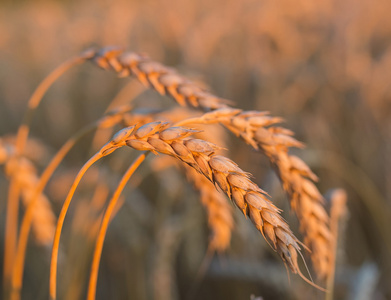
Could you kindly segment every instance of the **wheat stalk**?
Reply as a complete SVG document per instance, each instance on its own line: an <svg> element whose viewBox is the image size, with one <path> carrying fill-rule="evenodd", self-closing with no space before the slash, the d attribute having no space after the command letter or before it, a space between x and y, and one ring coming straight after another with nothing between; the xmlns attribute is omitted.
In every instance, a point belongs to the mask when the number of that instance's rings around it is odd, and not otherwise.
<svg viewBox="0 0 391 300"><path fill-rule="evenodd" d="M293 133L289 130L279 127L264 127L278 123L283 119L269 116L264 112L253 111L245 112L228 107L230 101L214 96L195 83L176 73L176 71L151 60L147 56L130 52L123 52L120 48L108 47L96 52L91 60L101 68L113 70L121 76L134 75L143 84L154 89L161 94L166 94L172 97L182 106L187 105L203 109L204 111L219 110L218 114L213 112L209 116L209 123L220 122L237 135L241 137L254 148L263 151L275 167L285 190L290 198L290 203L300 222L300 228L304 235L304 240L312 252L311 258L316 272L319 278L323 279L327 277L329 269L331 236L329 226L329 218L323 207L323 199L321 194L313 183L317 178L306 164L300 158L288 154L289 147L303 147L303 144L292 138ZM224 110L227 115L225 120L218 115ZM219 117L221 121L213 120L213 117Z"/></svg>
<svg viewBox="0 0 391 300"><path fill-rule="evenodd" d="M50 73L40 84L33 93L28 102L28 108L25 114L22 122L18 129L16 141L15 152L9 161L17 161L24 149L28 136L30 128L30 124L35 110L38 106L49 87L63 74L68 70L74 66L84 62L91 57L95 52L91 50L87 50L79 55L68 60L63 63ZM6 226L5 235L4 264L3 272L4 280L4 288L6 295L12 271L12 266L14 261L17 233L18 213L19 205L20 187L14 178L10 176L10 185L7 202Z"/></svg>
<svg viewBox="0 0 391 300"><path fill-rule="evenodd" d="M0 139L0 164L6 163L5 167L6 173L9 178L12 178L17 187L15 191L9 191L12 193L17 193L18 199L20 194L26 207L30 205L34 191L39 180L36 169L31 161L26 158L22 157L18 159L13 159L16 150L13 144L9 144ZM37 209L31 214L31 221L36 242L41 245L47 245L51 243L54 232L55 217L51 209L51 206L48 199L44 194L40 194L36 201ZM17 257L14 252L12 255L8 254L9 261L7 261L7 267L5 268L11 276L13 271L14 263ZM5 243L12 243L16 246L17 235L13 236L11 241L9 236ZM7 293L11 291L8 290L11 279L10 278L5 282Z"/></svg>
<svg viewBox="0 0 391 300"><path fill-rule="evenodd" d="M327 288L329 292L326 296L325 300L329 300L333 299L334 291L335 269L336 269L337 255L338 242L339 224L347 214L347 204L346 206L347 198L347 192L343 189L335 189L330 192L329 199L331 203L330 216L331 221L330 226L333 237L333 242L331 246L331 259L329 276L327 279Z"/></svg>
<svg viewBox="0 0 391 300"><path fill-rule="evenodd" d="M51 160L40 177L31 188L31 189L27 191L21 187L23 194L29 197L25 204L26 210L22 220L17 246L11 281L12 293L12 299L20 299L20 290L22 286L24 264L28 237L31 224L37 223L37 221L33 221L38 217L35 215L41 215L40 222L47 222L42 214L46 210L43 210L41 197L45 197L42 193L52 175L67 154L79 140L91 131L97 128L109 128L121 122L124 116L130 109L128 105L110 111L100 119L86 126L77 132L65 143ZM51 234L49 242L51 242L54 234L54 219L51 227L47 227ZM39 226L44 227L44 223ZM45 204L45 206L49 206L49 204Z"/></svg>
<svg viewBox="0 0 391 300"><path fill-rule="evenodd" d="M130 165L128 169L124 174L117 187L111 199L103 216L101 225L99 229L96 245L94 250L92 262L91 267L90 277L87 296L87 300L94 300L96 295L96 287L98 276L99 268L99 264L103 247L104 241L109 223L111 218L114 213L115 208L118 200L125 186L133 174L144 160L148 153L143 153Z"/></svg>

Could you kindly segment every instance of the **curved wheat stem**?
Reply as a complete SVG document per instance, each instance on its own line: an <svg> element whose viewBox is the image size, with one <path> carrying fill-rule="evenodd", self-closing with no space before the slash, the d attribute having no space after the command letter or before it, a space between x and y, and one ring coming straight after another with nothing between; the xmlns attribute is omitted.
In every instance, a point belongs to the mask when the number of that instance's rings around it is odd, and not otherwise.
<svg viewBox="0 0 391 300"><path fill-rule="evenodd" d="M86 52L78 56L68 60L59 66L48 75L35 90L29 100L28 105L28 109L25 114L22 123L19 127L17 134L15 157L19 156L23 151L29 132L29 127L34 111L39 104L42 98L50 86L65 72L74 66L83 62L94 55L93 51L86 51ZM12 270L12 266L14 259L14 255L16 243L17 231L17 219L19 204L19 187L15 182L14 178L10 177L10 193L8 194L7 207L5 239L4 262L4 283L9 282Z"/></svg>
<svg viewBox="0 0 391 300"><path fill-rule="evenodd" d="M65 217L74 193L76 189L78 184L83 176L90 166L101 158L102 154L98 152L86 162L80 170L75 179L73 184L63 205L57 222L56 229L54 237L51 257L50 270L50 280L49 291L51 299L56 299L56 284L57 266L59 246L61 232Z"/></svg>
<svg viewBox="0 0 391 300"><path fill-rule="evenodd" d="M347 200L347 192L343 189L336 189L331 192L330 198L331 206L330 220L331 218L330 226L333 237L333 241L331 249L331 257L330 274L327 280L327 288L329 292L325 299L329 300L333 299L334 289L335 272L337 257L336 259L337 253L338 231L339 223L344 217L347 213L347 208L346 204Z"/></svg>
<svg viewBox="0 0 391 300"><path fill-rule="evenodd" d="M24 215L22 220L19 238L16 251L15 262L13 269L12 280L11 284L12 288L12 299L20 299L20 292L22 285L24 265L26 251L28 238L36 204L41 194L52 175L66 155L81 138L96 128L104 128L111 127L120 122L123 116L129 109L129 107L123 107L125 108L120 108L109 113L100 119L86 126L73 135L60 149L52 159L43 172L36 187L32 193Z"/></svg>
<svg viewBox="0 0 391 300"><path fill-rule="evenodd" d="M103 217L101 225L99 231L93 255L89 284L88 289L87 300L94 300L96 296L96 287L99 269L99 264L103 247L103 245L109 223L114 210L118 199L130 178L139 166L145 159L148 153L143 153L135 160L124 174L113 195L109 202L109 203Z"/></svg>
<svg viewBox="0 0 391 300"><path fill-rule="evenodd" d="M7 205L6 218L5 228L4 249L4 256L3 279L3 283L4 291L6 294L8 293L11 274L15 255L14 250L16 245L17 235L17 217L19 209L19 202L20 190L18 182L15 179L10 182L9 188Z"/></svg>
<svg viewBox="0 0 391 300"><path fill-rule="evenodd" d="M62 229L66 214L70 205L73 195L78 185L86 171L97 161L101 158L105 156L110 154L118 148L125 145L125 140L131 133L132 128L125 128L119 132L113 137L112 141L104 146L84 164L78 173L70 189L62 207L57 223L56 229L54 237L51 258L50 266L49 287L49 295L52 300L56 299L56 294L57 286L56 282L57 272L57 266L59 246L60 238Z"/></svg>

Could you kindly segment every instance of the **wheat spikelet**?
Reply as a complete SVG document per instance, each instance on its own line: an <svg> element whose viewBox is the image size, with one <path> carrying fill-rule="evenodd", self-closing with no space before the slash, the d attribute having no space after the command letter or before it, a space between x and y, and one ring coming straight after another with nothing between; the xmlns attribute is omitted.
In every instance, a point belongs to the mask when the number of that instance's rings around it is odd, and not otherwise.
<svg viewBox="0 0 391 300"><path fill-rule="evenodd" d="M250 175L239 168L234 162L223 156L216 155L215 152L221 148L214 144L198 139L185 138L193 134L195 130L179 127L168 127L168 123L152 122L139 127L129 127L117 133L110 142L101 149L101 155L106 155L125 145L140 151L150 151L156 154L160 153L169 155L179 159L193 168L221 189L242 211L245 216L250 218L256 227L262 234L271 247L278 253L284 262L294 273L298 273L302 276L297 263L297 256L300 251L299 241L293 234L288 225L280 215L280 210L267 198L267 194L249 179Z"/></svg>

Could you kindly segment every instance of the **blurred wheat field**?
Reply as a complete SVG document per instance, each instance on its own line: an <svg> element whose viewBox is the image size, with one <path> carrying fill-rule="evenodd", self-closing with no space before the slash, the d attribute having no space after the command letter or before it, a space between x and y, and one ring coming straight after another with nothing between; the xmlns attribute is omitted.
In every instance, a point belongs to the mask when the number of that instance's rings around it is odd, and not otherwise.
<svg viewBox="0 0 391 300"><path fill-rule="evenodd" d="M282 126L293 131L297 140L307 145L304 149L292 149L289 153L301 158L320 179L315 185L326 196L325 209L330 212L329 190L338 187L345 189L348 195L347 210L338 227L337 259L333 299L391 299L389 280L391 267L391 160L389 155L391 147L391 38L390 1L348 0L294 1L176 1L42 1L3 1L0 5L0 212L1 257L4 257L7 205L10 188L9 173L1 145L12 145L33 91L44 78L61 63L87 49L116 45L138 53L143 53L219 96L233 101L232 106L244 110L266 111L284 119ZM96 299L250 299L251 295L269 299L325 299L326 295L291 273L289 281L284 265L257 231L238 209L222 199L211 205L207 190L196 191L203 185L187 173L187 180L172 157L149 155L132 177L120 197L109 225L100 263ZM84 163L120 129L120 121L130 125L137 123L188 118L201 115L188 109L173 112L175 101L146 88L133 78L121 78L88 62L73 68L56 81L46 94L32 121L31 131L19 172L20 183L26 186L18 212L18 231L29 199L41 173L58 150L75 132L99 120L109 108L117 108L131 101L133 119L113 120L114 129L101 128L86 135L70 152L54 174L40 199L45 213L34 216L38 228L33 228L28 242L21 299L48 299L50 255L55 223L74 178ZM108 203L124 171L136 157L137 152L121 149L90 168L77 189L65 221L59 250L57 299L85 299L95 241ZM204 127L205 135L197 136L230 150L219 154L227 156L253 175L252 180L269 194L296 236L302 241L301 227L268 160L222 127ZM226 251L220 251L212 233L226 236L220 247L232 236ZM310 256L304 255L313 276ZM214 245L216 253L210 251L210 245ZM314 281L324 287L326 282Z"/></svg>

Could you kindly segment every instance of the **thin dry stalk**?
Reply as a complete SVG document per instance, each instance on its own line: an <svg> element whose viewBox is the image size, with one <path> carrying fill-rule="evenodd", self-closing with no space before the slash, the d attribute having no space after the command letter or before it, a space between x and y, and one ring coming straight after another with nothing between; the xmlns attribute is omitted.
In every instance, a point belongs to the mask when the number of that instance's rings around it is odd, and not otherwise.
<svg viewBox="0 0 391 300"><path fill-rule="evenodd" d="M107 229L115 208L118 200L123 190L130 178L139 166L145 159L148 153L143 153L134 161L128 169L123 176L110 200L106 210L103 217L101 226L100 227L96 243L93 255L88 289L87 300L94 300L96 297L96 288L98 276L99 268L99 264L100 260Z"/></svg>
<svg viewBox="0 0 391 300"><path fill-rule="evenodd" d="M19 299L22 285L25 257L29 232L32 223L36 214L43 210L37 207L42 201L38 201L44 196L41 194L45 188L47 183L54 172L67 154L79 140L91 131L97 128L107 128L112 127L122 121L124 114L128 112L130 108L127 105L110 112L92 124L86 126L72 136L60 149L52 159L43 172L37 183L28 191L29 199L28 203L26 206L26 211L23 217L16 251L15 262L13 268L12 280L11 284L12 288L13 299ZM50 243L52 240L53 234L50 237ZM53 232L54 234L54 225L53 227Z"/></svg>
<svg viewBox="0 0 391 300"><path fill-rule="evenodd" d="M110 154L117 149L125 145L125 140L131 133L130 129L123 129L113 137L112 143L108 146L106 145L86 162L79 171L72 185L64 202L58 219L55 233L53 243L50 266L49 287L49 295L52 300L56 299L57 291L57 284L56 280L57 276L58 260L58 255L60 239L62 229L66 215L72 199L74 193L79 183L87 170L97 161L101 158Z"/></svg>
<svg viewBox="0 0 391 300"><path fill-rule="evenodd" d="M25 206L28 206L32 199L31 197L38 181L37 171L32 163L26 158L22 157L17 160L8 161L6 165L6 171L7 175L14 178L14 183L18 186L17 193L21 193L22 198ZM37 199L37 208L34 212L31 217L35 239L38 244L42 245L46 245L50 244L54 231L54 227L55 217L51 209L49 201L45 195L40 195L39 199ZM15 147L11 144L5 143L0 138L0 164L4 163L14 155ZM14 263L18 257L13 253L12 261L8 261L9 265L7 268L11 268L11 277L14 265ZM7 284L7 289L6 294L13 291L12 286L12 276ZM17 236L13 236L14 242L16 242Z"/></svg>
<svg viewBox="0 0 391 300"><path fill-rule="evenodd" d="M51 257L50 268L49 289L49 293L51 300L56 299L56 287L57 267L59 246L61 233L66 214L72 199L72 197L78 185L86 171L97 161L104 156L99 152L98 152L87 161L80 170L75 179L70 189L67 197L63 205L57 222L56 229L54 237Z"/></svg>
<svg viewBox="0 0 391 300"><path fill-rule="evenodd" d="M294 236L288 225L280 215L280 210L267 198L267 194L249 179L250 175L239 168L234 162L223 156L216 155L215 152L221 148L204 140L185 138L193 134L195 130L179 127L168 127L168 123L154 122L141 126L140 128L130 127L118 132L108 144L102 148L101 153L111 152L124 145L124 141L129 147L142 151L150 151L156 154L160 153L175 157L193 168L217 186L232 200L245 216L250 218L256 227L262 234L271 247L279 254L284 263L290 268L293 273L298 274L305 280L314 286L301 272L297 263L297 255L301 253L298 239Z"/></svg>
<svg viewBox="0 0 391 300"><path fill-rule="evenodd" d="M331 248L332 253L330 254L331 260L329 275L327 279L327 286L328 292L325 299L328 300L332 300L333 298L334 291L335 271L337 259L338 237L339 229L338 229L340 221L346 216L347 212L347 208L346 204L347 200L347 192L343 189L336 189L331 192L330 199L331 204L330 215L330 227L333 238Z"/></svg>
<svg viewBox="0 0 391 300"><path fill-rule="evenodd" d="M61 75L74 66L84 62L94 54L92 51L86 51L80 55L68 60L59 66L48 75L41 83L34 92L28 102L28 109L18 130L17 136L15 156L12 160L15 159L17 160L19 155L21 155L25 146L28 137L30 124L35 110L39 104L42 98L48 89ZM11 176L10 181L10 191L8 195L7 206L5 240L4 261L4 284L7 285L10 281L15 254L16 241L17 237L17 223L19 203L20 187L15 183L15 179Z"/></svg>
<svg viewBox="0 0 391 300"><path fill-rule="evenodd" d="M312 181L317 181L316 177L305 163L297 157L288 154L288 148L293 147L303 147L301 143L292 138L293 133L285 128L277 127L264 128L266 126L280 122L280 118L268 117L259 124L257 118L265 115L265 112L242 112L239 110L226 120L223 124L255 148L263 151L275 167L285 190L289 196L291 206L297 215L300 222L300 229L304 234L305 240L312 252L311 258L316 272L320 279L326 279L328 272L331 233L329 227L329 218L323 207L323 199L320 193ZM144 55L128 52L124 52L118 48L104 48L96 53L91 60L102 68L116 71L121 76L135 75L141 83L156 90L161 94L166 94L172 97L181 105L188 105L200 108L206 111L227 108L229 101L217 97L206 91L198 85L178 74L172 69L151 60Z"/></svg>
<svg viewBox="0 0 391 300"><path fill-rule="evenodd" d="M9 289L9 285L11 280L12 268L15 256L14 250L16 246L17 234L17 227L18 229L17 221L17 217L19 209L19 205L20 189L16 178L10 182L9 187L8 195L7 208L6 215L4 247L4 254L3 283L4 291L5 295L8 295Z"/></svg>

